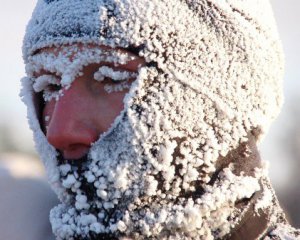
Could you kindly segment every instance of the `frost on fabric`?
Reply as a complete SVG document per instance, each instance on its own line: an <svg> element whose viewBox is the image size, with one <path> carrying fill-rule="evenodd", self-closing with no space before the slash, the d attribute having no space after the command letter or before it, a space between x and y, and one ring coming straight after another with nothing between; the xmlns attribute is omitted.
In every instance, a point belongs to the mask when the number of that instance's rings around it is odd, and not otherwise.
<svg viewBox="0 0 300 240"><path fill-rule="evenodd" d="M274 239L283 240L299 240L300 238L300 231L293 228L285 224L278 224L276 228L268 235L270 236L265 237L264 240L270 240Z"/></svg>
<svg viewBox="0 0 300 240"><path fill-rule="evenodd" d="M146 66L142 67L136 76L125 72L112 71L109 67L101 67L94 77L100 82L105 77L112 77L124 84L126 78L137 77L124 100L124 109L107 132L103 133L90 149L87 162L79 167L57 162L55 150L47 143L40 129L30 98L24 93L29 110L30 121L36 137L37 147L50 171L58 177L51 181L63 202L51 211L51 221L53 230L58 239L91 239L98 234L111 234L118 237L129 236L135 239L144 239L150 236L155 239L208 239L221 238L227 234L239 214L234 204L260 190L259 181L260 176L252 177L234 174L231 168L223 168L214 184L210 186L211 176L216 170L216 160L247 140L248 133L255 128L264 133L272 120L276 117L282 102L280 80L282 76L282 60L276 32L272 26L273 22L265 19L273 19L270 14L268 1L194 1L162 0L146 1L142 0L70 1L60 0L49 4L39 1L28 29L23 48L30 83L24 83L26 91L45 90L46 84L54 82L53 78L33 79L33 73L43 69L60 76L61 87L69 87L76 76L80 76L82 67L92 63L104 61L118 65L127 58L117 53L111 56L100 50L91 50L87 47L80 49L73 45L65 48L65 54L33 53L37 50L47 46L57 46L79 42L84 45L94 43L115 48L137 48L139 56L146 60ZM258 208L265 207L269 195L264 195ZM68 52L77 53L70 60ZM54 21L47 14L58 17ZM117 89L106 88L111 92ZM258 13L269 16L261 17Z"/></svg>

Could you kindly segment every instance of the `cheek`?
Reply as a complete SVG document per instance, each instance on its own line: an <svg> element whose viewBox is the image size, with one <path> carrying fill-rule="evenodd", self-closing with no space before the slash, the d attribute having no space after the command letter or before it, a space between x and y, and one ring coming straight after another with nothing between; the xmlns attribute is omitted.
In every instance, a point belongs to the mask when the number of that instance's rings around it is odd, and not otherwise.
<svg viewBox="0 0 300 240"><path fill-rule="evenodd" d="M47 128L50 122L52 115L54 111L56 101L54 100L50 100L52 101L49 101L44 104L44 108L42 110L42 120L41 118L42 129L44 132L45 133L47 132Z"/></svg>
<svg viewBox="0 0 300 240"><path fill-rule="evenodd" d="M97 107L98 111L95 111L95 107L93 112L96 119L97 119L96 124L100 126L101 131L106 131L120 114L120 113L124 108L124 102L123 104L124 97L127 92L128 91L123 91L121 92L115 92L107 94L103 93L103 94L99 103Z"/></svg>
<svg viewBox="0 0 300 240"><path fill-rule="evenodd" d="M117 115L124 109L124 98L126 94L129 91L122 91L124 92L119 92L115 93L114 97L113 95L113 100L111 100L111 104L109 105L111 105L114 112L118 114Z"/></svg>
<svg viewBox="0 0 300 240"><path fill-rule="evenodd" d="M124 97L128 91L127 89L121 92L109 93L112 95L109 103L111 111L114 113L115 117L117 117L124 108Z"/></svg>

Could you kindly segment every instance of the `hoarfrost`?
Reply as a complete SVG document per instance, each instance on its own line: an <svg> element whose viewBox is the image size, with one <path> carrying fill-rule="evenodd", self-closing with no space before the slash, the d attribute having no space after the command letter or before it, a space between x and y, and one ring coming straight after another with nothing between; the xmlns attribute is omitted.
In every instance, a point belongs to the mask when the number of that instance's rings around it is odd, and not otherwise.
<svg viewBox="0 0 300 240"><path fill-rule="evenodd" d="M132 78L136 78L137 74L126 71L115 71L115 70L111 68L106 66L101 66L98 71L94 73L94 76L95 80L100 81L102 81L107 77L114 80L115 81L122 81L127 80Z"/></svg>
<svg viewBox="0 0 300 240"><path fill-rule="evenodd" d="M72 188L70 187L76 183L76 178L73 176L75 175L69 174L66 179L65 178L62 182L62 185L66 188Z"/></svg>
<svg viewBox="0 0 300 240"><path fill-rule="evenodd" d="M297 234L296 232L293 228L284 224L278 224L278 226L270 233L268 237L264 238L264 240L280 239L281 240L296 240L300 239L300 236L298 232ZM295 232L296 234L295 236Z"/></svg>
<svg viewBox="0 0 300 240"><path fill-rule="evenodd" d="M98 1L94 0L54 1L49 3L39 0L24 40L23 52L28 77L23 80L22 96L27 105L30 124L34 132L38 150L46 166L51 184L63 202L51 211L52 228L58 239L88 239L92 233L108 233L118 237L134 235L135 240L150 237L158 239L192 239L196 237L208 239L221 238L230 232L233 221L227 220L237 218L235 203L245 198L249 198L260 189L259 180L263 174L258 174L254 177L234 174L232 167L224 168L219 174L213 185L209 184L216 169L217 160L247 140L248 135L254 128L266 133L270 123L277 115L282 102L280 80L282 76L282 61L281 50L268 1L203 1L153 0ZM75 78L82 75L82 68L93 63L105 63L95 75L95 80L101 81L108 77L121 82L117 86L106 85L106 91L112 92L130 88L124 100L124 109L111 126L91 147L87 161L81 169L68 164L60 165L57 159L58 153L50 146L41 130L33 100L36 92L44 91L48 84L56 84L54 77L43 76L37 80L34 75L44 70L60 78L59 85L62 89L70 87ZM116 67L133 59L131 55L120 53L119 48L135 50L147 63L136 73L123 72L112 70L111 65ZM125 80L129 78L137 78L132 84L128 85ZM59 48L59 53L49 52L49 47ZM94 46L105 46L109 49Z"/></svg>
<svg viewBox="0 0 300 240"><path fill-rule="evenodd" d="M271 206L272 204L273 197L273 193L268 189L264 189L263 196L258 201L255 206L255 210L258 212L259 209L265 209Z"/></svg>

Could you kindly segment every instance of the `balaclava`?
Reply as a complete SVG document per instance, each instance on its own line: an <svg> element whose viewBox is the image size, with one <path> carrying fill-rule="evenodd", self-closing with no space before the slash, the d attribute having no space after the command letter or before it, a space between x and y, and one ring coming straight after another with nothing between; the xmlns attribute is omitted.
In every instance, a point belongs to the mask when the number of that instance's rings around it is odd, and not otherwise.
<svg viewBox="0 0 300 240"><path fill-rule="evenodd" d="M273 191L263 182L267 182L263 168L253 167L251 175L236 171L234 161L247 165L247 154L251 155L252 150L248 148L249 135L255 136L254 146L267 130L271 122L277 115L282 104L281 85L283 62L281 49L270 5L267 0L184 0L38 0L24 38L23 54L28 76L23 79L22 98L28 108L29 123L34 133L36 147L45 165L50 183L62 202L51 211L50 218L57 239L113 239L125 236L135 239L224 239L241 218L244 209L236 206L258 193L262 193L253 207L258 212L272 205ZM69 86L81 67L103 56L96 51L79 56L77 63L52 62L50 55L39 55L38 50L47 47L75 44L73 43L103 45L118 48L132 49L148 63L140 69L124 100L124 109L109 129L92 145L85 163L77 166L67 162L60 162L58 152L48 143L39 123L39 111L35 100L39 86L31 71L37 68L39 60L61 74L63 84ZM245 146L243 152L246 158L233 160L221 168L217 162L240 147ZM118 55L112 61L126 61L126 57Z"/></svg>

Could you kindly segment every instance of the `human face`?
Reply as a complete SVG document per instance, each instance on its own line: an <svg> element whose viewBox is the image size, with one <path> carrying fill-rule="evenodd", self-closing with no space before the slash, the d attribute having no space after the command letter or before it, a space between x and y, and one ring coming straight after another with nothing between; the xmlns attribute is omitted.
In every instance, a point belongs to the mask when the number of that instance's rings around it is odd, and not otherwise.
<svg viewBox="0 0 300 240"><path fill-rule="evenodd" d="M102 81L95 81L94 74L98 71L100 67L106 66L117 72L123 72L136 73L140 66L144 65L144 60L125 50L121 49L113 49L102 46L89 45L88 49L99 48L108 52L116 51L122 53L126 53L133 58L123 64L116 64L109 62L91 63L83 68L80 75L76 76L69 88L63 87L58 83L58 85L53 85L49 84L48 88L52 89L52 91L60 91L60 98L45 101L42 111L42 119L41 121L42 127L49 143L59 151L65 160L74 160L79 159L87 153L90 147L99 137L103 133L110 127L114 120L120 113L124 107L123 102L124 97L129 88L115 91L109 93L104 86L121 84L119 82L115 83L112 79L106 78ZM56 57L60 53L64 52L64 47L49 47L41 50L39 53L53 53ZM38 77L44 74L53 74L43 70L37 73L35 77ZM130 84L135 79L129 77L126 81ZM84 51L80 45L77 45L77 51ZM68 57L73 62L73 53Z"/></svg>

